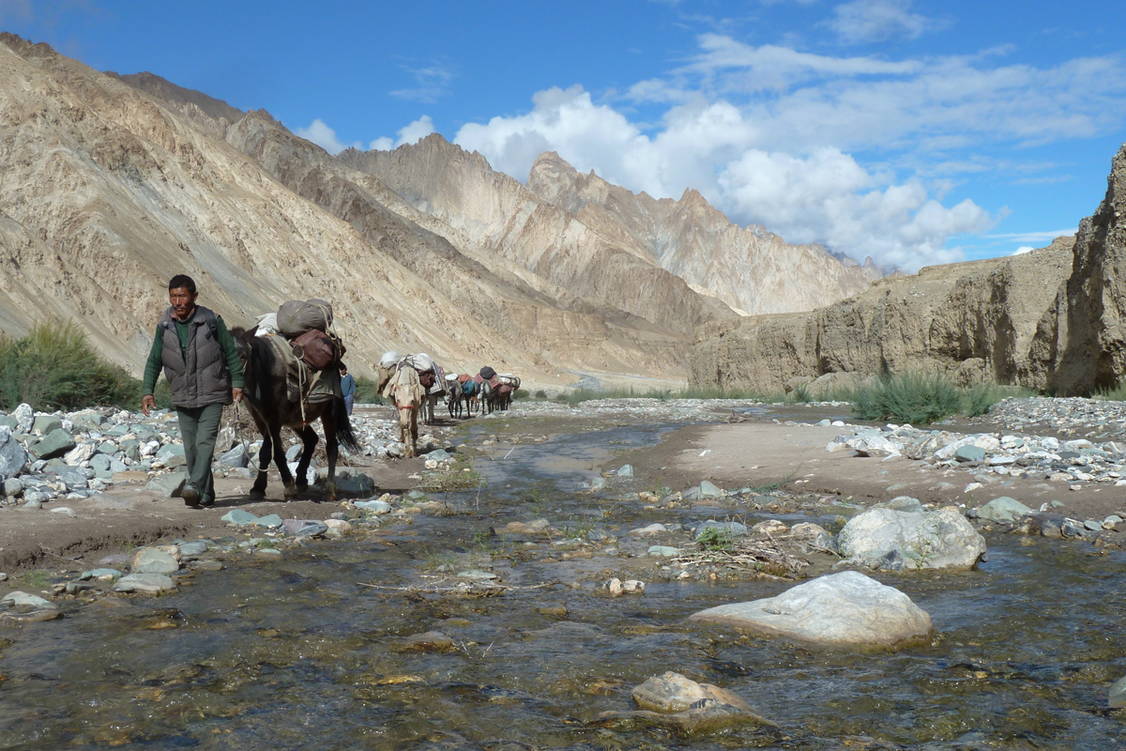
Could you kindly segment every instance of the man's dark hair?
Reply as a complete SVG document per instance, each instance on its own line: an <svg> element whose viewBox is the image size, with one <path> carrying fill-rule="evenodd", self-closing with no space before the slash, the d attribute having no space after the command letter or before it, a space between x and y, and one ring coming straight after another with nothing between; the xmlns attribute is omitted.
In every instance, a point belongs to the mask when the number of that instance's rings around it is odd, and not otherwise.
<svg viewBox="0 0 1126 751"><path fill-rule="evenodd" d="M186 288L190 293L195 294L197 290L195 282L191 277L184 274L177 274L171 278L168 284L169 291L179 288Z"/></svg>

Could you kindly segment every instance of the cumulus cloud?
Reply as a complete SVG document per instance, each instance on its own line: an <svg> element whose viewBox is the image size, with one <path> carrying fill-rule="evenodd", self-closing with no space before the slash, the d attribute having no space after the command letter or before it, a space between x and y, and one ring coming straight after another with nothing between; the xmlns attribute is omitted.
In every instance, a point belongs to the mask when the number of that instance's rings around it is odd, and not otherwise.
<svg viewBox="0 0 1126 751"><path fill-rule="evenodd" d="M1006 64L1004 47L973 55L896 60L863 56L831 56L775 45L752 46L719 34L703 34L696 55L664 75L647 78L600 102L579 85L536 92L528 111L462 126L453 140L485 155L496 168L524 180L533 161L544 151L555 150L581 171L593 170L609 181L661 197L679 197L686 188L696 188L736 222L761 224L792 242L816 241L861 260L866 256L907 269L961 257L951 240L960 234L984 232L1007 213L1003 208L992 216L971 200L946 201L959 176L989 171L1033 179L1059 166L996 157L1002 150L1111 131L1126 117L1126 67L1119 56L1081 58L1046 66ZM1009 248L1035 241L1011 238ZM906 14L908 4L892 4Z"/></svg>
<svg viewBox="0 0 1126 751"><path fill-rule="evenodd" d="M837 6L832 19L826 24L846 43L858 43L877 42L899 37L911 39L916 38L926 31L942 26L941 22L910 11L911 0L854 0Z"/></svg>
<svg viewBox="0 0 1126 751"><path fill-rule="evenodd" d="M820 242L861 259L869 254L879 262L912 269L927 263L957 260L959 253L943 248L949 235L986 229L991 220L986 212L969 200L947 208L935 201L920 182L887 185L840 149L822 148L800 155L750 147L761 138L760 127L730 102L696 102L670 109L655 136L649 136L608 105L597 105L580 86L539 92L529 113L464 126L454 139L461 146L483 152L495 168L523 178L539 153L556 149L580 171L594 169L608 180L661 197L678 197L686 187L695 187L736 221L761 224L792 242Z"/></svg>
<svg viewBox="0 0 1126 751"><path fill-rule="evenodd" d="M436 132L433 121L429 115L424 115L400 129L397 133L397 140L384 136L370 142L369 148L377 150L390 150L402 145L415 143L432 133Z"/></svg>
<svg viewBox="0 0 1126 751"><path fill-rule="evenodd" d="M342 142L338 139L336 131L319 118L315 118L308 126L295 129L295 134L320 146L333 155L349 147L359 148L359 141L348 144Z"/></svg>

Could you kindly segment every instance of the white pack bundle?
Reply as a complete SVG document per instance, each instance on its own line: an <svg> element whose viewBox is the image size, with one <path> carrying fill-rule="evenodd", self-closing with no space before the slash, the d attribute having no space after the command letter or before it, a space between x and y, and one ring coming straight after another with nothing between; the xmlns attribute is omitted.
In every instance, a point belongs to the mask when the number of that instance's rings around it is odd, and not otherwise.
<svg viewBox="0 0 1126 751"><path fill-rule="evenodd" d="M256 328L256 336L261 337L278 334L277 321L277 316L276 312L271 312L258 317Z"/></svg>
<svg viewBox="0 0 1126 751"><path fill-rule="evenodd" d="M393 367L402 359L400 354L394 351L387 351L381 356L380 363L379 362L381 368L388 369Z"/></svg>

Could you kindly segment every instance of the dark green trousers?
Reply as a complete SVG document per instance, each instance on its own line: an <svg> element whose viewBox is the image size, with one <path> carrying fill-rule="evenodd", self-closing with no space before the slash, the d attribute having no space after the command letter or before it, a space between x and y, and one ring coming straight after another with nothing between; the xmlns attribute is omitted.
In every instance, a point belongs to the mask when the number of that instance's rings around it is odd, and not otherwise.
<svg viewBox="0 0 1126 751"><path fill-rule="evenodd" d="M212 470L212 463L223 407L222 403L195 408L176 408L184 447L188 474L187 484L193 485L199 493L203 502L213 501L215 497Z"/></svg>

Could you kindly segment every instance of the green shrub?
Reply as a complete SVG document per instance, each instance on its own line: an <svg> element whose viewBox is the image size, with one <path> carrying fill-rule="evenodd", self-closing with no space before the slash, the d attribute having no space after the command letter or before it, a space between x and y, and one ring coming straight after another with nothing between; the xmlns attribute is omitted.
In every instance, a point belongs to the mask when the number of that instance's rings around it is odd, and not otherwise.
<svg viewBox="0 0 1126 751"><path fill-rule="evenodd" d="M1031 394L1028 389L989 383L978 384L964 388L957 387L943 375L935 373L903 373L883 376L870 386L859 388L853 396L854 413L859 417L874 420L893 420L914 425L931 423L956 414L973 417L984 414L997 402L1007 397Z"/></svg>
<svg viewBox="0 0 1126 751"><path fill-rule="evenodd" d="M854 412L861 418L873 420L891 419L912 424L928 424L957 413L962 401L958 389L949 381L939 374L915 373L904 373L880 377L873 385L858 389L854 399Z"/></svg>
<svg viewBox="0 0 1126 751"><path fill-rule="evenodd" d="M0 407L8 411L24 401L39 410L75 410L91 406L114 406L136 408L140 399L141 383L123 369L104 360L90 346L83 331L72 322L37 325L28 335L20 339L0 336Z"/></svg>
<svg viewBox="0 0 1126 751"><path fill-rule="evenodd" d="M726 530L716 527L708 527L701 531L699 536L696 540L702 549L714 551L725 551L730 550L733 546L733 541L731 536Z"/></svg>
<svg viewBox="0 0 1126 751"><path fill-rule="evenodd" d="M1114 387L1097 392L1093 397L1099 399L1117 401L1126 401L1126 379Z"/></svg>

